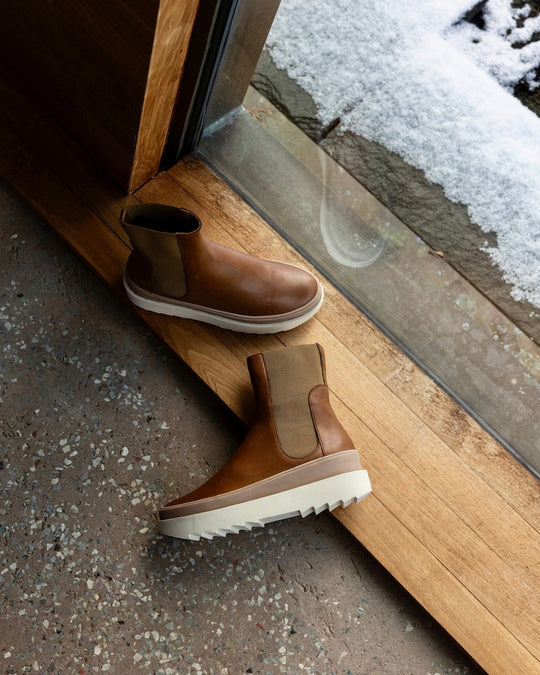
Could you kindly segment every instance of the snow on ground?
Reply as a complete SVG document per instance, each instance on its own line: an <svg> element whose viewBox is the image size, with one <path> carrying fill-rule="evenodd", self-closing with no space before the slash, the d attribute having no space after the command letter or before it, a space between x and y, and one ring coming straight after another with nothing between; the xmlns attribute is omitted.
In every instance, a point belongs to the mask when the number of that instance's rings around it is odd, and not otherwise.
<svg viewBox="0 0 540 675"><path fill-rule="evenodd" d="M442 186L449 199L467 206L471 219L486 231L496 231L499 246L488 249L493 261L500 266L516 300L526 299L540 308L540 120L495 80L494 48L485 49L482 57L470 55L479 44L466 40L454 23L476 3L471 0L415 0L409 4L398 0L283 0L267 42L276 65L286 70L315 100L322 123L328 123L340 116L342 128L381 144L424 172L429 180ZM506 73L502 85L509 86L518 73L505 48L498 49L500 69ZM511 0L488 0L494 3L492 25L496 34L507 18L499 5ZM531 61L523 65L522 75L532 71ZM525 25L524 30L535 31L534 24Z"/></svg>
<svg viewBox="0 0 540 675"><path fill-rule="evenodd" d="M511 7L511 0L488 0L483 15L485 22L485 28L481 29L472 23L462 22L451 27L446 37L459 49L467 53L481 68L495 77L497 81L511 91L518 82L526 81L532 91L540 86L540 80L535 80L536 70L540 62L540 41L531 42L532 36L540 32L540 16L529 17L530 8L526 6L520 9ZM524 21L522 26L517 25L520 18Z"/></svg>
<svg viewBox="0 0 540 675"><path fill-rule="evenodd" d="M540 81L535 79L536 70L540 61L540 41L530 42L532 36L540 31L540 16L529 17L530 7L519 9L512 7L510 0L489 0L484 11L485 28L482 30L473 24L463 21L451 28L447 33L447 38L459 49L467 53L479 67L494 76L498 82L511 91L518 82L523 81L527 82L531 90L540 86ZM518 27L517 22L523 17L523 25Z"/></svg>

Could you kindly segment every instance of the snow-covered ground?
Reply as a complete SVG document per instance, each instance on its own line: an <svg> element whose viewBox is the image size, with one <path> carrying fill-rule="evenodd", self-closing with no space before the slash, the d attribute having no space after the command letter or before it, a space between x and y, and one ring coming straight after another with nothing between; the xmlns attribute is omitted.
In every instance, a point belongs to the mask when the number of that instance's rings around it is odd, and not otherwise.
<svg viewBox="0 0 540 675"><path fill-rule="evenodd" d="M274 62L310 93L317 105L321 122L328 123L340 116L342 128L381 144L424 172L429 180L442 186L450 200L467 205L471 219L485 231L497 232L498 247L488 249L492 259L502 270L517 300L526 299L540 308L540 119L510 94L513 85L523 79L535 88L534 73L540 61L540 42L532 43L529 48L514 50L511 45L526 40L540 29L540 19L523 17L524 27L516 29L509 0L489 0L485 9L486 31L457 21L476 3L472 0L384 0L283 0L267 42Z"/></svg>
<svg viewBox="0 0 540 675"><path fill-rule="evenodd" d="M484 70L494 76L496 80L511 91L519 81L526 82L532 91L540 86L540 80L536 78L536 71L540 62L540 41L531 41L532 36L540 32L540 15L535 17L529 16L530 10L527 6L521 9L513 8L511 0L487 0L482 16L485 25L481 28L467 21L460 22L449 29L446 35L457 48L465 52Z"/></svg>

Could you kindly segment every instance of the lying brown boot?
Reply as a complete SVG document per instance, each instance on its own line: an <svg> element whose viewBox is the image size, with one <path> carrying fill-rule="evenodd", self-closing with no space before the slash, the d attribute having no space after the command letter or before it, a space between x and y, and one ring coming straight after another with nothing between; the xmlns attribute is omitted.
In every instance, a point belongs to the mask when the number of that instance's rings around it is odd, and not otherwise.
<svg viewBox="0 0 540 675"><path fill-rule="evenodd" d="M156 204L142 204L129 207L122 211L121 223L129 236L134 249L128 260L124 275L124 285L131 301L140 308L164 314L198 320L232 330L250 333L272 333L291 329L305 322L319 310L323 301L323 290L317 279L308 272L290 264L256 258L205 238L201 231L201 223L196 215L184 209Z"/></svg>
<svg viewBox="0 0 540 675"><path fill-rule="evenodd" d="M256 418L246 438L226 465L203 485L186 496L169 503L159 511L159 528L162 533L186 539L197 540L253 528L276 520L298 515L304 516L358 501L372 492L367 471L361 469L359 458L352 441L337 419L330 405L325 376L324 352L319 345L305 345L271 351L249 357L248 364L256 401Z"/></svg>

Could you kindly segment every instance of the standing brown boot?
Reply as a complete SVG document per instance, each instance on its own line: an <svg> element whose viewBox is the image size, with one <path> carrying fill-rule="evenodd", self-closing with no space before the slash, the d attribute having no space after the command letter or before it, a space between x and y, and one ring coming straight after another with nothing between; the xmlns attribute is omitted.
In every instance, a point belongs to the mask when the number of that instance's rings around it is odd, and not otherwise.
<svg viewBox="0 0 540 675"><path fill-rule="evenodd" d="M201 223L196 215L184 209L156 204L140 204L123 209L120 221L130 238L133 248L124 273L124 286L131 301L140 308L164 314L198 320L232 330L250 333L273 333L291 329L305 322L319 310L323 301L323 290L317 279L308 272L290 264L256 258L207 239L201 232Z"/></svg>
<svg viewBox="0 0 540 675"><path fill-rule="evenodd" d="M321 345L302 345L249 356L248 365L256 399L256 418L244 441L224 467L204 484L193 492L166 505L159 512L159 528L162 533L186 539L197 540L253 528L280 519L345 506L358 501L372 492L367 471L361 469L359 458L352 441L337 419L330 405L325 376L324 354Z"/></svg>

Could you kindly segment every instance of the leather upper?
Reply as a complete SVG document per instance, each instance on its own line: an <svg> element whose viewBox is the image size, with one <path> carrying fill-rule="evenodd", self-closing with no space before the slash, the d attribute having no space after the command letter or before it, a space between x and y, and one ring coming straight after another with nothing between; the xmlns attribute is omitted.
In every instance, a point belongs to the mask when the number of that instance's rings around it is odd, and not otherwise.
<svg viewBox="0 0 540 675"><path fill-rule="evenodd" d="M309 399L309 407L316 431L318 442L312 453L299 459L294 459L285 455L280 446L274 422L268 375L265 368L264 358L261 353L247 359L255 395L256 418L245 439L224 467L200 487L186 495L167 504L168 507L211 497L242 488L318 458L352 449L353 442L337 419L330 405L327 384L316 385L310 392L306 391L304 395Z"/></svg>
<svg viewBox="0 0 540 675"><path fill-rule="evenodd" d="M297 267L280 262L265 260L248 255L207 239L199 231L185 235L177 235L183 259L188 292L181 300L243 315L278 315L293 311L306 305L316 297L319 290L318 282L311 274Z"/></svg>
<svg viewBox="0 0 540 675"><path fill-rule="evenodd" d="M187 210L159 205L144 204L126 208L122 213L121 221L134 247L127 264L127 276L144 291L198 306L243 316L263 317L286 314L319 302L322 292L318 281L312 274L293 265L258 258L222 245L206 238L201 231L200 221Z"/></svg>

